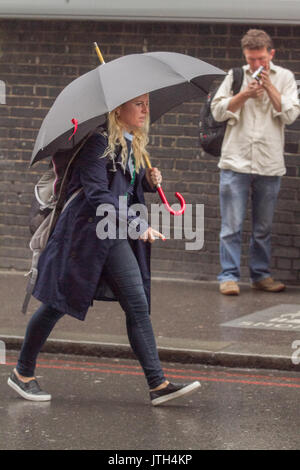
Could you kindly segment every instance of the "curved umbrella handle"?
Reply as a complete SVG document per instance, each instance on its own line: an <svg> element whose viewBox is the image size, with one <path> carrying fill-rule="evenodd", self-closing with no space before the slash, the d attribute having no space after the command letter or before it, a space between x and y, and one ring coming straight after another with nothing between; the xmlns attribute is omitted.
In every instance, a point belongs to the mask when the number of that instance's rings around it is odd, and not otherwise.
<svg viewBox="0 0 300 470"><path fill-rule="evenodd" d="M157 185L156 187L160 197L166 208L172 215L174 215L178 216L183 214L186 208L186 204L184 199L182 195L180 193L176 192L175 195L178 200L179 200L181 207L178 211L173 210L170 206L167 200L163 190L160 185Z"/></svg>
<svg viewBox="0 0 300 470"><path fill-rule="evenodd" d="M167 200L163 190L160 184L159 183L156 187L157 191L159 194L161 200L164 204L167 210L173 215L182 215L186 209L186 205L185 201L183 197L180 193L176 192L175 195L179 201L181 205L181 208L177 211L173 210L170 206ZM148 169L152 169L152 166L150 161L148 157L144 156Z"/></svg>

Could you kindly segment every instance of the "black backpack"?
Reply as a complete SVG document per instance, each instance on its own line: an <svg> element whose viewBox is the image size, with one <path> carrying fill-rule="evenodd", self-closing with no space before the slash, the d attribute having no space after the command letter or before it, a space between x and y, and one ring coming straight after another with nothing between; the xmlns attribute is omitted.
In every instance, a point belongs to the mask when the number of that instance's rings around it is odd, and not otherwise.
<svg viewBox="0 0 300 470"><path fill-rule="evenodd" d="M204 151L214 156L219 157L221 154L221 149L227 124L227 121L219 122L214 119L211 110L211 103L219 87L215 87L208 95L205 103L201 111L199 126L199 130L200 144ZM232 87L233 95L239 93L243 81L244 73L242 68L233 68L233 80Z"/></svg>

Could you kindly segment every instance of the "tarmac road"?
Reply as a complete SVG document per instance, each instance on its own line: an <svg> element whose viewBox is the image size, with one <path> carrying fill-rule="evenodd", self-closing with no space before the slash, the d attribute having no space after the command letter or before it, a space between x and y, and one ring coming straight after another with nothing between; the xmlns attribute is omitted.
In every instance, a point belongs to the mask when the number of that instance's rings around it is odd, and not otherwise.
<svg viewBox="0 0 300 470"><path fill-rule="evenodd" d="M6 364L0 365L0 450L109 450L113 459L118 450L150 450L154 453L160 450L173 450L182 455L194 450L238 450L243 449L282 450L300 449L300 418L298 408L300 385L300 377L298 372L213 367L191 364L163 363L168 379L175 381L201 380L202 387L199 392L191 396L160 407L151 406L143 373L136 361L95 357L43 354L39 356L37 376L44 389L52 394L52 402L35 403L24 400L6 385L7 378L16 361L17 352L7 351ZM141 468L150 468L151 462Z"/></svg>

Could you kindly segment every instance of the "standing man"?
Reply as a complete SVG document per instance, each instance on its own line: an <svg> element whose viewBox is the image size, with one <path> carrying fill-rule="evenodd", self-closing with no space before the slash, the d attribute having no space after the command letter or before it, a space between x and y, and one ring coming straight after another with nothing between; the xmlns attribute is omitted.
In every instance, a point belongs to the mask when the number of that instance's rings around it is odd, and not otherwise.
<svg viewBox="0 0 300 470"><path fill-rule="evenodd" d="M275 52L271 38L262 30L250 29L242 39L241 44L247 65L243 66L244 78L240 93L233 96L231 90L233 75L231 70L219 88L211 104L212 112L217 121L228 121L219 164L220 172L220 205L222 222L220 236L220 260L222 270L218 277L220 284L220 292L225 295L239 295L240 262L242 227L246 212L248 197L250 192L252 205L252 232L250 244L249 259L250 276L253 288L271 292L280 292L286 287L283 283L273 280L270 274L271 244L271 227L282 175L286 172L284 160L284 126L294 121L300 113L300 108L296 83L292 72L279 66L274 65L272 61ZM252 74L262 66L264 68L258 80L252 78Z"/></svg>

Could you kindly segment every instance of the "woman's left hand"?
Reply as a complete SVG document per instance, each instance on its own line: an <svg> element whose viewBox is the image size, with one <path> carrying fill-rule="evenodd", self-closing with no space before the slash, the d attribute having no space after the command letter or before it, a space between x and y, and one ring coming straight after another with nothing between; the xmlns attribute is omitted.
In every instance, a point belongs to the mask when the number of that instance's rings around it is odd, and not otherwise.
<svg viewBox="0 0 300 470"><path fill-rule="evenodd" d="M162 176L160 170L159 172L158 168L153 168L149 169L146 169L146 176L147 180L150 185L150 186L155 187L160 184L161 184L162 180Z"/></svg>
<svg viewBox="0 0 300 470"><path fill-rule="evenodd" d="M147 227L149 228L138 238L141 240L145 242L149 241L147 242L153 243L156 239L160 239L164 241L166 240L166 237L161 233L151 227Z"/></svg>

